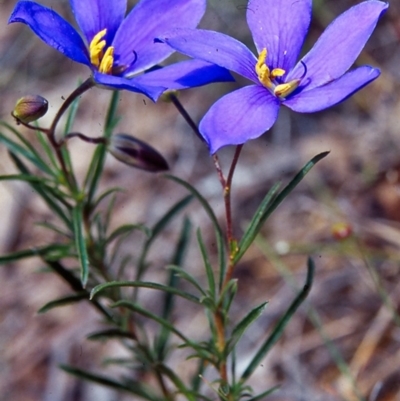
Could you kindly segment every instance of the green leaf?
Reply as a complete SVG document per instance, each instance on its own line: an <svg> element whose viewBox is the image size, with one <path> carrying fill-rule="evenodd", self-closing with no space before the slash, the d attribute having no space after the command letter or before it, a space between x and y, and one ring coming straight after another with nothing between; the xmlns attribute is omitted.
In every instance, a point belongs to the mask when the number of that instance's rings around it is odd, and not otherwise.
<svg viewBox="0 0 400 401"><path fill-rule="evenodd" d="M103 200L109 196L115 193L120 192L124 192L124 189L119 187L114 187L107 190L99 196L96 200L92 205L92 211L94 211Z"/></svg>
<svg viewBox="0 0 400 401"><path fill-rule="evenodd" d="M210 298L215 302L216 298L216 290L214 274L211 264L209 260L207 252L201 233L200 229L198 229L197 233L197 237L204 264L206 272L209 289Z"/></svg>
<svg viewBox="0 0 400 401"><path fill-rule="evenodd" d="M238 323L233 330L230 338L228 344L227 351L227 355L229 355L246 330L253 322L259 318L264 311L267 305L267 302L265 302L255 308Z"/></svg>
<svg viewBox="0 0 400 401"><path fill-rule="evenodd" d="M94 287L91 292L90 299L92 299L101 292L109 288L122 287L147 288L161 291L172 294L177 295L190 301L200 305L200 299L192 295L173 287L171 287L157 283L140 281L122 281L118 282L114 281L110 282L101 284Z"/></svg>
<svg viewBox="0 0 400 401"><path fill-rule="evenodd" d="M277 391L280 387L281 386L277 385L266 391L256 396L252 397L245 401L259 401L264 400L264 398L268 396Z"/></svg>
<svg viewBox="0 0 400 401"><path fill-rule="evenodd" d="M166 267L171 270L172 270L182 278L192 284L203 296L204 296L208 295L206 293L198 283L198 282L195 277L190 274L179 266L172 266L170 265Z"/></svg>
<svg viewBox="0 0 400 401"><path fill-rule="evenodd" d="M44 222L40 222L35 224L38 226L40 226L48 229L58 234L67 238L67 239L71 239L71 237L72 237L70 233L64 231L58 227L50 223Z"/></svg>
<svg viewBox="0 0 400 401"><path fill-rule="evenodd" d="M87 337L88 340L105 340L116 338L127 338L132 340L136 340L136 337L130 332L117 329L110 329L108 330L104 330L89 334Z"/></svg>
<svg viewBox="0 0 400 401"><path fill-rule="evenodd" d="M84 292L87 294L87 298L89 301L89 292L83 289L81 281L69 270L64 267L59 261L54 261L45 259L48 266L59 276L66 282L67 282L72 289L77 292ZM107 320L115 323L113 317L100 303L96 301L92 301L91 304L92 305L105 316Z"/></svg>
<svg viewBox="0 0 400 401"><path fill-rule="evenodd" d="M206 363L203 359L199 359L198 364L197 370L196 371L193 375L191 379L191 387L193 391L198 392L200 389L202 382L202 377L206 368Z"/></svg>
<svg viewBox="0 0 400 401"><path fill-rule="evenodd" d="M47 166L48 164L41 156L32 145L30 141L25 138L20 132L10 125L3 121L0 121L0 125L4 126L6 128L12 133L17 136L20 141L21 141L33 158L34 158L39 162L41 167L37 166L43 171L44 171L53 176L57 175L58 168L55 165L55 172ZM18 153L11 149L9 148L10 151L13 151L13 153ZM11 142L19 146L21 146L12 141ZM6 138L8 137L3 136ZM53 152L54 154L54 149Z"/></svg>
<svg viewBox="0 0 400 401"><path fill-rule="evenodd" d="M39 142L47 156L54 170L58 172L59 171L59 167L55 156L55 151L50 144L48 139L46 135L45 135L40 131L36 130L36 135L37 137Z"/></svg>
<svg viewBox="0 0 400 401"><path fill-rule="evenodd" d="M190 239L191 224L189 220L185 217L179 239L171 262L175 265L182 265L187 251ZM163 360L165 357L170 331L163 327L162 328L155 342L154 348L159 360ZM162 302L163 305L162 318L166 320L171 320L171 315L173 310L175 293L169 292L165 292L163 301ZM177 289L179 281L179 276L170 269L167 286L171 288Z"/></svg>
<svg viewBox="0 0 400 401"><path fill-rule="evenodd" d="M29 182L31 186L42 198L51 210L60 218L61 218L69 229L72 229L72 223L63 208L64 207L58 204L61 199L51 191L48 186L44 186L39 183L33 182ZM28 175L32 176L27 168L17 155L11 152L10 151L10 156L14 162L17 168L21 171L22 175ZM63 199L64 203L66 201Z"/></svg>
<svg viewBox="0 0 400 401"><path fill-rule="evenodd" d="M64 128L63 136L65 137L71 130L76 117L77 112L80 104L81 96L77 96L74 100L68 109L67 119ZM72 185L75 192L79 193L78 183L77 182L74 174L73 173L73 168L70 155L70 152L67 146L61 146L61 154L66 166L67 170L69 171L72 181ZM82 83L80 80L79 87Z"/></svg>
<svg viewBox="0 0 400 401"><path fill-rule="evenodd" d="M225 277L225 271L226 267L225 258L225 251L224 246L223 233L216 217L211 207L205 198L191 185L185 181L173 175L165 174L166 178L176 182L185 188L195 196L202 206L212 223L215 231L218 252L219 266L219 279L220 283L219 284L221 290Z"/></svg>
<svg viewBox="0 0 400 401"><path fill-rule="evenodd" d="M174 384L178 390L177 391L178 393L183 395L189 401L196 401L200 400L211 401L211 399L205 396L191 390L191 389L187 388L183 381L179 377L176 373L164 364L158 364L157 367L158 370L169 378Z"/></svg>
<svg viewBox="0 0 400 401"><path fill-rule="evenodd" d="M158 323L167 329L175 334L180 338L188 345L192 347L197 350L199 348L196 344L192 342L182 333L169 322L143 308L138 304L133 302L125 301L118 301L110 306L114 308L124 307L132 311L140 314Z"/></svg>
<svg viewBox="0 0 400 401"><path fill-rule="evenodd" d="M83 229L83 216L82 205L77 205L73 210L73 222L75 242L81 269L81 282L84 289L86 286L89 274L89 262L86 245Z"/></svg>
<svg viewBox="0 0 400 401"><path fill-rule="evenodd" d="M0 143L4 144L11 153L17 154L28 160L38 168L42 171L49 175L54 176L54 171L48 167L48 166L38 154L31 151L18 144L7 137L0 133Z"/></svg>
<svg viewBox="0 0 400 401"><path fill-rule="evenodd" d="M120 236L122 235L129 234L134 231L137 230L142 231L147 237L151 237L151 233L149 229L145 226L141 224L128 224L121 226L114 230L106 240L106 245L110 243Z"/></svg>
<svg viewBox="0 0 400 401"><path fill-rule="evenodd" d="M107 147L103 144L99 144L95 151L84 182L84 185L87 190L87 205L91 205L99 183L103 170ZM119 91L113 91L107 114L105 121L104 132L104 136L107 140L112 134L112 132L118 121L116 114L119 98Z"/></svg>
<svg viewBox="0 0 400 401"><path fill-rule="evenodd" d="M16 174L12 175L6 175L0 176L0 181L21 181L26 182L31 185L36 183L39 186L50 196L56 200L60 202L68 209L72 209L71 205L68 202L65 198L69 198L69 195L61 191L56 187L50 186L54 184L51 180L33 175L27 174Z"/></svg>
<svg viewBox="0 0 400 401"><path fill-rule="evenodd" d="M330 152L324 152L317 155L308 162L302 169L276 197L275 197L271 203L271 200L278 188L275 186L271 189L265 198L252 221L252 223L248 230L240 242L238 248L239 249L234 258L233 265L237 264L248 248L254 240L259 231L267 219L280 204L301 181L310 170L321 160L327 156ZM257 213L262 213L262 215L257 215Z"/></svg>
<svg viewBox="0 0 400 401"><path fill-rule="evenodd" d="M41 314L46 312L54 308L59 307L65 306L77 303L84 299L88 299L88 293L86 292L79 292L76 294L74 294L63 297L52 301L47 303L37 311L39 312L37 313Z"/></svg>
<svg viewBox="0 0 400 401"><path fill-rule="evenodd" d="M280 186L279 182L273 186L268 192L261 203L254 215L247 229L240 242L238 254L234 260L238 262L240 258L246 251L253 242L263 224L263 220L265 213L267 209L270 205L276 194Z"/></svg>
<svg viewBox="0 0 400 401"><path fill-rule="evenodd" d="M284 315L280 318L270 336L266 340L253 358L243 374L242 373L241 382L245 382L252 374L259 365L269 351L281 337L284 329L298 308L304 301L310 292L313 280L315 268L314 262L309 257L307 269L308 267L306 282L302 290L289 307Z"/></svg>
<svg viewBox="0 0 400 401"><path fill-rule="evenodd" d="M140 280L141 277L144 272L147 265L146 262L147 255L150 248L153 243L158 236L164 229L176 216L180 212L191 202L193 196L186 196L167 211L161 218L151 229L151 236L149 237L144 245L138 261L138 265L137 269L136 280ZM136 297L137 293L133 296Z"/></svg>
<svg viewBox="0 0 400 401"><path fill-rule="evenodd" d="M48 246L42 247L37 247L25 250L18 251L7 255L0 256L0 265L31 257L40 257L45 258L52 253L59 252L65 254L69 254L70 250L70 246L68 245L57 244L53 244Z"/></svg>
<svg viewBox="0 0 400 401"><path fill-rule="evenodd" d="M81 379L86 380L111 388L118 390L123 391L134 394L147 400L154 401L163 401L155 395L151 393L149 389L140 384L140 382L136 382L122 383L110 378L106 376L96 374L80 369L65 365L60 365L61 369Z"/></svg>

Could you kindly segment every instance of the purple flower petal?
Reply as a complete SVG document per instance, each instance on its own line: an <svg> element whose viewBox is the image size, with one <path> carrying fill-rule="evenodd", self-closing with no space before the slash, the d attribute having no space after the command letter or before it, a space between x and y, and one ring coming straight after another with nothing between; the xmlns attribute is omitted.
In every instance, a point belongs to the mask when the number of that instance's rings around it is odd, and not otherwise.
<svg viewBox="0 0 400 401"><path fill-rule="evenodd" d="M176 29L156 39L169 45L174 49L193 58L200 59L220 66L243 76L256 83L260 82L259 81L255 71L255 66L257 61L254 55L245 45L233 38L224 34L212 31L196 29Z"/></svg>
<svg viewBox="0 0 400 401"><path fill-rule="evenodd" d="M319 111L325 109L345 100L354 93L362 88L369 83L374 80L380 75L380 71L375 68L367 66L362 66L345 74L340 78L326 85L310 90L305 90L296 95L284 102L286 106L295 111L303 113L309 113Z"/></svg>
<svg viewBox="0 0 400 401"><path fill-rule="evenodd" d="M145 70L162 61L174 52L171 48L162 44L154 44L154 38L176 27L195 28L204 14L206 6L206 0L141 0L133 9L123 22L116 34L113 44L115 48L115 53L119 60L119 64L128 66L127 74L134 74ZM130 66L134 60L134 65Z"/></svg>
<svg viewBox="0 0 400 401"><path fill-rule="evenodd" d="M380 16L388 8L388 4L377 0L365 1L351 8L336 19L330 24L310 51L301 61L307 66L307 74L303 81L309 80L308 89L311 89L326 84L343 75L352 65L360 53L375 27ZM300 77L304 71L304 66L299 62L287 78L287 80Z"/></svg>
<svg viewBox="0 0 400 401"><path fill-rule="evenodd" d="M234 81L234 80L230 73L225 69L215 65L199 60L186 60L149 72L135 78L136 81L147 85L167 87L169 89L175 89L177 90L200 86L215 82L225 82Z"/></svg>
<svg viewBox="0 0 400 401"><path fill-rule="evenodd" d="M266 47L268 54L267 59L267 63L270 68L280 68L289 71L293 68L298 59L298 57L310 24L312 0L278 0L249 0L247 11L247 22L252 33L254 42L259 53Z"/></svg>
<svg viewBox="0 0 400 401"><path fill-rule="evenodd" d="M43 40L48 45L54 48L69 58L77 62L90 66L90 63L86 47L82 39L75 29L65 20L61 16L50 9L31 1L19 1L16 5L9 19L8 23L20 22L29 26L39 38Z"/></svg>
<svg viewBox="0 0 400 401"><path fill-rule="evenodd" d="M106 39L109 46L119 26L122 22L126 13L127 1L123 0L70 0L72 10L76 20L82 32L85 36L89 45L95 35L104 29L107 29Z"/></svg>
<svg viewBox="0 0 400 401"><path fill-rule="evenodd" d="M120 90L122 89L138 93L141 93L147 96L155 102L159 97L167 88L165 87L147 85L140 82L137 82L135 78L131 79L109 75L103 74L95 71L94 76L94 80L98 85Z"/></svg>
<svg viewBox="0 0 400 401"><path fill-rule="evenodd" d="M242 88L226 95L217 101L206 114L200 123L199 130L208 144L212 155L222 147L228 145L235 145L242 144L251 139L259 137L266 131L270 129L275 122L278 115L279 107L279 101L273 96L264 87L256 85L250 85Z"/></svg>

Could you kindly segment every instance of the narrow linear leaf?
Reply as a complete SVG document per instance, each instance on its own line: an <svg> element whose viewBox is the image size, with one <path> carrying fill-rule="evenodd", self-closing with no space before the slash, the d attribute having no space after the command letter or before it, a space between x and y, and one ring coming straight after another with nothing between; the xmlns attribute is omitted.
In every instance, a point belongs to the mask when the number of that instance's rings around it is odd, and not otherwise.
<svg viewBox="0 0 400 401"><path fill-rule="evenodd" d="M54 199L53 194L47 192L48 188L49 187L45 187L35 182L30 182L31 187L39 194L51 210L60 218L61 218L69 229L72 229L72 223L61 205L58 204L59 198ZM16 166L21 172L24 175L31 175L28 169L22 161L20 160L18 156L10 151L9 154Z"/></svg>
<svg viewBox="0 0 400 401"><path fill-rule="evenodd" d="M0 176L0 181L21 181L26 182L29 184L35 183L39 186L50 196L56 200L62 203L67 209L71 209L71 205L64 199L69 196L55 187L50 185L55 184L48 179L28 174L15 174L13 175L6 175Z"/></svg>
<svg viewBox="0 0 400 401"><path fill-rule="evenodd" d="M132 340L136 340L136 337L131 333L130 332L117 329L108 329L110 330L105 330L89 334L87 337L88 340L100 340L116 338L127 338Z"/></svg>
<svg viewBox="0 0 400 401"><path fill-rule="evenodd" d="M50 223L44 222L40 222L35 224L38 226L40 226L48 229L55 232L56 233L69 239L72 237L70 233L64 231L58 227Z"/></svg>
<svg viewBox="0 0 400 401"><path fill-rule="evenodd" d="M205 292L199 284L195 277L190 274L179 266L172 266L170 265L166 267L171 270L172 270L182 278L192 284L203 296L207 296L206 292Z"/></svg>
<svg viewBox="0 0 400 401"><path fill-rule="evenodd" d="M69 284L70 288L77 292L85 292L87 295L86 299L89 301L89 291L83 289L81 281L69 270L64 267L59 261L55 261L44 259L48 266L60 277ZM95 300L90 302L94 307L104 315L108 321L114 321L113 316L98 302Z"/></svg>
<svg viewBox="0 0 400 401"><path fill-rule="evenodd" d="M48 138L41 132L37 130L36 135L40 144L42 148L46 154L51 164L54 171L58 171L59 169L55 155L54 149L53 149L49 143Z"/></svg>
<svg viewBox="0 0 400 401"><path fill-rule="evenodd" d="M7 255L0 256L0 265L16 261L21 259L38 256L44 258L49 254L55 252L69 253L70 247L69 245L53 244L49 246L33 248L15 252Z"/></svg>
<svg viewBox="0 0 400 401"><path fill-rule="evenodd" d="M175 385L179 393L185 396L187 400L192 401L196 401L200 400L211 401L211 399L192 390L186 387L183 381L179 378L177 374L167 366L163 364L158 364L157 369L162 373L166 375Z"/></svg>
<svg viewBox="0 0 400 401"><path fill-rule="evenodd" d="M191 224L188 218L185 218L183 224L171 263L175 265L183 265L185 256L186 255L190 239ZM162 327L158 336L155 342L154 348L159 359L162 360L165 356L170 333L166 328ZM174 305L174 297L178 294L171 292L165 292L163 298L162 304L163 302L162 318L166 320L170 320ZM167 285L170 288L177 289L179 282L179 276L170 269Z"/></svg>
<svg viewBox="0 0 400 401"><path fill-rule="evenodd" d="M73 210L72 217L73 215L73 222L75 241L76 247L81 268L81 282L84 289L86 286L89 274L89 263L86 245L83 229L83 214L81 205L77 205Z"/></svg>
<svg viewBox="0 0 400 401"><path fill-rule="evenodd" d="M277 391L277 390L281 387L278 385L256 396L252 397L245 401L259 401L264 400L264 398L268 396Z"/></svg>
<svg viewBox="0 0 400 401"><path fill-rule="evenodd" d="M235 260L239 261L240 258L245 252L253 242L263 224L262 222L267 209L270 205L276 194L280 186L280 183L277 183L270 189L258 208L253 217L249 225L240 242L238 254L239 252L240 256L239 258L236 254Z"/></svg>
<svg viewBox="0 0 400 401"><path fill-rule="evenodd" d="M109 196L115 193L120 192L124 192L124 189L120 187L114 187L107 190L98 197L92 205L92 211L94 211L98 206L101 202Z"/></svg>
<svg viewBox="0 0 400 401"><path fill-rule="evenodd" d="M80 191L74 172L71 160L70 150L69 150L68 146L61 146L61 156L64 161L67 170L68 170L71 181L72 188L75 193L79 193ZM71 131L78 109L81 98L79 95L71 104L68 109L67 119L65 124L63 133L64 137ZM81 81L78 83L79 87L82 83Z"/></svg>
<svg viewBox="0 0 400 401"><path fill-rule="evenodd" d="M225 276L225 271L226 267L223 234L222 230L214 213L213 210L205 198L191 185L185 181L175 176L168 174L164 174L166 178L176 182L185 188L195 196L202 206L212 223L215 231L216 237L220 271L219 274L220 287L221 289Z"/></svg>
<svg viewBox="0 0 400 401"><path fill-rule="evenodd" d="M141 224L128 224L119 227L111 233L107 239L106 240L106 245L110 243L120 236L122 235L129 234L134 231L137 230L141 231L148 237L150 237L151 233L149 229L145 226Z"/></svg>
<svg viewBox="0 0 400 401"><path fill-rule="evenodd" d="M298 308L304 301L310 292L313 280L315 268L314 263L310 257L308 261L306 282L302 290L292 303L284 315L280 318L270 336L265 341L248 366L242 375L241 380L243 383L248 379L259 365L269 351L280 338L284 329Z"/></svg>
<svg viewBox="0 0 400 401"><path fill-rule="evenodd" d="M113 281L115 282L110 282L99 285L93 288L90 295L90 299L92 299L101 292L109 288L122 287L147 288L161 291L169 293L180 296L190 301L200 305L200 299L192 295L173 287L151 282L135 281L125 281L117 282Z"/></svg>
<svg viewBox="0 0 400 401"><path fill-rule="evenodd" d="M148 400L153 401L163 401L155 395L150 392L151 391L138 383L140 382L131 382L125 384L117 381L106 376L96 374L80 369L65 365L60 365L60 368L68 373L78 377L81 379L87 380L104 386L118 390L125 391L136 395Z"/></svg>
<svg viewBox="0 0 400 401"><path fill-rule="evenodd" d="M76 294L74 294L63 297L52 301L47 303L37 311L39 312L37 313L41 314L58 307L66 306L79 302L84 299L88 299L88 293L86 292L79 292Z"/></svg>
<svg viewBox="0 0 400 401"><path fill-rule="evenodd" d="M4 127L17 137L22 143L25 147L39 158L40 158L40 156L30 141L27 139L25 137L22 133L13 126L4 121L0 120L0 126Z"/></svg>
<svg viewBox="0 0 400 401"><path fill-rule="evenodd" d="M42 170L53 176L57 175L55 170L54 172L43 159L39 153L36 150L29 140L24 137L19 131L10 125L3 121L0 121L0 125L4 126L6 128L15 135L16 135L26 148L26 149L31 155L40 165L41 167L37 166ZM15 142L10 140L14 145L20 146ZM23 147L18 148L23 150ZM3 137L8 139L5 135ZM11 151L13 150L9 148Z"/></svg>
<svg viewBox="0 0 400 401"><path fill-rule="evenodd" d="M321 160L327 156L331 152L322 152L311 159L289 183L273 200L272 202L268 201L268 206L264 211L262 216L258 216L251 229L251 233L247 233L242 239L239 244L239 249L236 255L235 255L233 263L235 264L239 261L253 241L267 219L289 194L302 180L311 169ZM272 197L275 194L271 193ZM263 201L269 200L267 198Z"/></svg>
<svg viewBox="0 0 400 401"><path fill-rule="evenodd" d="M193 198L191 195L185 197L169 209L162 217L151 229L151 235L148 239L144 245L141 253L139 258L137 272L136 276L136 280L140 280L141 277L146 267L146 258L149 250L151 246L155 240L158 236L171 221L175 218L177 214L181 211L190 203Z"/></svg>
<svg viewBox="0 0 400 401"><path fill-rule="evenodd" d="M231 337L229 341L227 353L229 354L235 346L240 339L244 333L253 322L259 318L266 308L268 303L264 302L252 310L236 325L232 331Z"/></svg>
<svg viewBox="0 0 400 401"><path fill-rule="evenodd" d="M193 375L191 379L191 387L193 391L198 392L200 389L202 382L201 378L204 374L206 367L206 361L202 359L199 359L198 364L197 370L196 371Z"/></svg>
<svg viewBox="0 0 400 401"><path fill-rule="evenodd" d="M215 283L214 272L209 259L208 256L206 248L202 237L200 229L198 229L197 233L197 237L200 249L204 264L208 283L209 289L209 293L211 298L215 303L216 297L216 288Z"/></svg>
<svg viewBox="0 0 400 401"><path fill-rule="evenodd" d="M151 230L152 234L150 241L152 242L165 228L179 212L180 212L192 201L193 197L190 195L183 198L167 211L167 213L155 224Z"/></svg>
<svg viewBox="0 0 400 401"><path fill-rule="evenodd" d="M162 326L166 328L170 331L174 333L186 343L186 344L191 346L197 350L198 346L192 342L170 323L158 316L143 308L139 305L135 303L127 301L118 301L110 306L114 308L120 307L124 307L132 311L140 314L158 323Z"/></svg>
<svg viewBox="0 0 400 401"><path fill-rule="evenodd" d="M98 144L96 148L84 182L84 185L87 190L88 195L87 198L87 205L91 205L99 183L101 175L103 170L106 153L106 145L102 144ZM119 100L119 91L113 91L105 121L104 134L104 138L110 138L113 130L118 121L116 114L118 104Z"/></svg>
<svg viewBox="0 0 400 401"><path fill-rule="evenodd" d="M30 161L34 165L42 171L54 177L54 173L37 153L33 153L29 150L18 144L7 137L0 133L0 143L4 144L11 153L17 154Z"/></svg>

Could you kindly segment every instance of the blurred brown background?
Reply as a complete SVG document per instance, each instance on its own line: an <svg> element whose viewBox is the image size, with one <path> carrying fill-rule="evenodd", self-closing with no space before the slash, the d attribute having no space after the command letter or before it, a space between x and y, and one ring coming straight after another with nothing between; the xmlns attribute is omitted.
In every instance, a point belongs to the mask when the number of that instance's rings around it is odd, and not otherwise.
<svg viewBox="0 0 400 401"><path fill-rule="evenodd" d="M240 234L266 192L276 180L287 182L314 154L330 150L330 155L315 168L269 220L257 245L252 247L235 272L239 282L239 294L233 310L239 320L250 308L269 299L269 307L245 338L238 360L238 369L243 369L256 347L294 297L293 282L299 287L305 279L307 254L313 256L317 266L315 284L307 305L302 307L288 327L282 339L259 368L252 382L259 391L280 383L281 390L268 399L275 401L358 400L357 391L370 401L400 400L400 331L399 327L400 269L400 90L400 3L393 0L356 64L376 65L383 71L380 78L347 101L326 111L311 115L298 115L282 107L278 122L269 133L245 146L234 178L233 201L236 235ZM122 352L116 343L92 344L84 339L99 324L99 317L85 304L57 309L39 316L35 312L45 303L68 292L64 284L51 275L40 273L41 262L32 258L17 265L3 266L0 270L0 400L31 401L104 401L133 399L89 383L81 383L56 368L59 363L69 363L100 372L102 356L117 356ZM50 110L40 123L47 126L64 99L88 73L86 67L75 64L44 44L23 24L7 25L7 20L16 2L4 0L0 2L0 117L11 123L10 113L17 98L29 93L40 94L49 100ZM168 160L172 173L191 182L207 197L223 222L224 212L220 185L207 150L193 134L171 104L152 102L137 94L124 92L121 98L119 113L123 118L116 131L132 134L156 147ZM108 157L102 187L121 185L127 191L120 195L115 208L114 225L124 222L145 222L150 225L186 193L172 183L156 176L127 168ZM0 183L0 252L5 253L45 244L50 232L34 223L51 218L36 194L25 184ZM220 30L251 44L245 19L246 0L209 0L209 8L201 27ZM100 136L110 91L93 89L83 96L75 127L87 135ZM313 20L305 49L309 49L329 22L358 1L352 0L315 0ZM189 90L181 94L180 99L197 122L217 97L239 85L234 83ZM204 312L184 307L175 312L176 320L191 333L204 333ZM154 254L153 280L162 276L178 232L173 230L159 244L161 254ZM76 140L70 143L78 176L84 176L93 146ZM199 206L193 205L187 212L195 228L201 226L204 235L211 231ZM194 240L187 267L202 280L204 272ZM73 22L68 1L42 0L42 4L50 6ZM0 174L11 174L15 170L3 146L0 150ZM340 241L335 234L338 222L354 233L352 237ZM222 163L226 169L233 154L232 147L219 152ZM185 362L176 357L170 363L185 375ZM158 302L151 293L146 302Z"/></svg>

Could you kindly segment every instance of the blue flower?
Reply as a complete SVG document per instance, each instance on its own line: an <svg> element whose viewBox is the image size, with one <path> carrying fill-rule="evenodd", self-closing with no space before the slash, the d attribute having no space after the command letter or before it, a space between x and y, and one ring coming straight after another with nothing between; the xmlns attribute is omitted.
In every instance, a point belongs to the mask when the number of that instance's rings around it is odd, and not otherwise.
<svg viewBox="0 0 400 401"><path fill-rule="evenodd" d="M141 0L125 18L127 0L70 0L72 10L83 37L63 18L52 10L32 1L18 1L8 23L21 22L27 25L47 44L74 61L87 65L92 71L94 80L97 84L118 89L124 89L145 94L155 101L165 89L182 89L217 81L229 81L233 79L225 69L200 60L185 61L151 72L136 76L166 59L173 51L168 45L154 43L154 37L176 27L195 28L205 12L206 0Z"/></svg>
<svg viewBox="0 0 400 401"><path fill-rule="evenodd" d="M258 58L242 43L226 35L212 31L188 29L175 29L156 39L189 56L213 63L242 75L253 83L224 96L213 105L201 121L199 129L209 145L211 153L215 153L221 146L242 144L251 139L258 137L271 128L277 118L280 105L283 104L296 112L309 113L325 109L344 100L379 76L380 70L369 66L363 66L347 72L360 53L375 27L379 18L388 8L388 4L381 1L373 0L365 1L351 8L331 23L313 47L300 61L296 63L306 34L310 24L312 0L249 0L247 10L247 20L258 54Z"/></svg>

